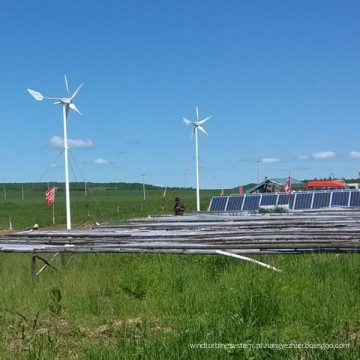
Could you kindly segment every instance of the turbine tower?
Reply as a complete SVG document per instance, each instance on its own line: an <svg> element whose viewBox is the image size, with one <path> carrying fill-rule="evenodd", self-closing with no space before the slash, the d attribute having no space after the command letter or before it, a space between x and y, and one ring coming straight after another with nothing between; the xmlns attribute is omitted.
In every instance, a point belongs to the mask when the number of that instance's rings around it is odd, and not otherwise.
<svg viewBox="0 0 360 360"><path fill-rule="evenodd" d="M197 210L199 213L200 209L200 200L199 179L199 164L198 143L198 130L199 130L208 136L207 132L205 130L202 126L202 124L208 120L213 116L210 116L202 120L199 120L199 114L198 107L196 107L196 121L191 121L183 117L183 121L188 125L194 125L193 130L191 135L191 139L195 133L195 149L196 171L196 183L197 205Z"/></svg>
<svg viewBox="0 0 360 360"><path fill-rule="evenodd" d="M67 118L69 109L76 111L81 117L82 115L73 102L74 97L75 97L82 86L83 82L75 91L70 98L69 93L68 82L65 74L65 84L67 92L67 97L63 98L47 97L36 91L30 89L26 89L36 100L41 101L45 99L56 100L55 104L59 104L63 105L63 116L64 138L65 174L66 198L66 212L67 226L67 230L71 230L71 223L70 200L69 175L68 170L68 155L67 132Z"/></svg>

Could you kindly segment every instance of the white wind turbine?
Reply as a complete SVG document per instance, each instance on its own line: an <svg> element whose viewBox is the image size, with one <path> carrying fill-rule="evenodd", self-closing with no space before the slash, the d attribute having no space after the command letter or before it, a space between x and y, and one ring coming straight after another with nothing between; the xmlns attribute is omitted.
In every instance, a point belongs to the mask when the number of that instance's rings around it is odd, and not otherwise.
<svg viewBox="0 0 360 360"><path fill-rule="evenodd" d="M188 125L192 125L194 126L193 131L191 137L192 139L194 132L195 134L195 148L196 152L195 156L196 162L196 180L197 188L196 186L197 202L197 210L199 213L200 209L200 200L199 179L199 164L198 143L198 129L208 136L207 132L205 130L202 126L202 124L208 120L213 116L210 116L202 120L199 120L199 116L198 107L196 107L196 121L191 121L183 117L183 121Z"/></svg>
<svg viewBox="0 0 360 360"><path fill-rule="evenodd" d="M45 99L56 100L55 104L63 104L63 116L64 138L65 166L65 174L66 196L66 207L67 229L70 230L71 228L70 198L69 178L68 167L68 155L67 132L67 116L70 108L75 111L82 116L82 115L73 102L74 97L76 96L81 87L82 87L83 83L77 88L71 97L69 97L69 93L68 82L65 74L65 84L67 92L67 97L63 98L47 97L36 91L29 89L27 89L30 94L37 100L40 101Z"/></svg>

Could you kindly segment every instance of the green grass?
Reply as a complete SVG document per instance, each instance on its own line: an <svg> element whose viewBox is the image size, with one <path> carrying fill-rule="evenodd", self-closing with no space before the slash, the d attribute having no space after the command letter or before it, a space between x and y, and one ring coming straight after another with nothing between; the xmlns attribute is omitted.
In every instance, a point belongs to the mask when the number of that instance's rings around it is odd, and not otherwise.
<svg viewBox="0 0 360 360"><path fill-rule="evenodd" d="M168 189L164 204L161 201L163 192L162 188L146 190L146 201L143 193L142 186L138 186L134 189L123 189L107 188L105 184L102 186L88 187L87 196L85 196L83 191L71 191L71 219L74 228L93 223L94 221L111 223L131 217L146 217L150 215L172 214L175 197L179 196L185 204L187 214L196 211L196 194L194 189ZM35 190L31 189L25 190L23 199L20 185L16 190L8 190L5 197L0 198L0 230L9 229L9 216L14 230L20 230L32 227L36 222L40 227L47 227L52 226L52 219L53 207L45 205L45 194L46 184L42 184L44 189ZM55 199L55 225L66 225L65 194L63 190L58 190ZM209 205L211 197L218 194L218 190L201 190L201 210L206 211Z"/></svg>
<svg viewBox="0 0 360 360"><path fill-rule="evenodd" d="M61 266L58 261L59 272L49 268L35 278L30 276L30 255L1 254L0 331L1 335L0 351L3 359L161 359L217 359L222 358L265 359L358 359L360 351L360 262L357 254L335 255L269 256L263 259L284 271L279 273L233 259L214 256L190 256L147 254L130 254L76 255L69 264ZM191 348L191 344L200 344L204 347L213 344L245 344L350 344L350 349L230 349Z"/></svg>

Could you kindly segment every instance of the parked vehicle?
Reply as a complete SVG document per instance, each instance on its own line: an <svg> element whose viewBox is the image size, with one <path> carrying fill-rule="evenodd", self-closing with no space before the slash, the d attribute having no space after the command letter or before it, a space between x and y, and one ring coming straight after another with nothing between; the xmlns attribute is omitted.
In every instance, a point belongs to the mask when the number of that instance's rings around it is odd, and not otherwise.
<svg viewBox="0 0 360 360"><path fill-rule="evenodd" d="M306 188L306 191L327 190L346 189L350 188L347 185L344 181L340 180L330 179L328 180L314 180L308 181Z"/></svg>

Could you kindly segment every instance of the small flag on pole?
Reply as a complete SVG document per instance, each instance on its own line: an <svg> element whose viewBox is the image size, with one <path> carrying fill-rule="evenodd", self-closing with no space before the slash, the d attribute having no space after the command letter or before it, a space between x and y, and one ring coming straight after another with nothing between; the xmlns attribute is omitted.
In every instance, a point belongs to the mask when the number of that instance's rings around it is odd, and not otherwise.
<svg viewBox="0 0 360 360"><path fill-rule="evenodd" d="M239 194L243 194L243 186L239 186L238 190L239 192Z"/></svg>
<svg viewBox="0 0 360 360"><path fill-rule="evenodd" d="M55 187L47 189L45 194L46 198L46 205L50 205L54 204L55 198L55 192L56 188Z"/></svg>
<svg viewBox="0 0 360 360"><path fill-rule="evenodd" d="M288 195L292 194L291 193L291 172L290 172L287 180L285 186L285 193Z"/></svg>

